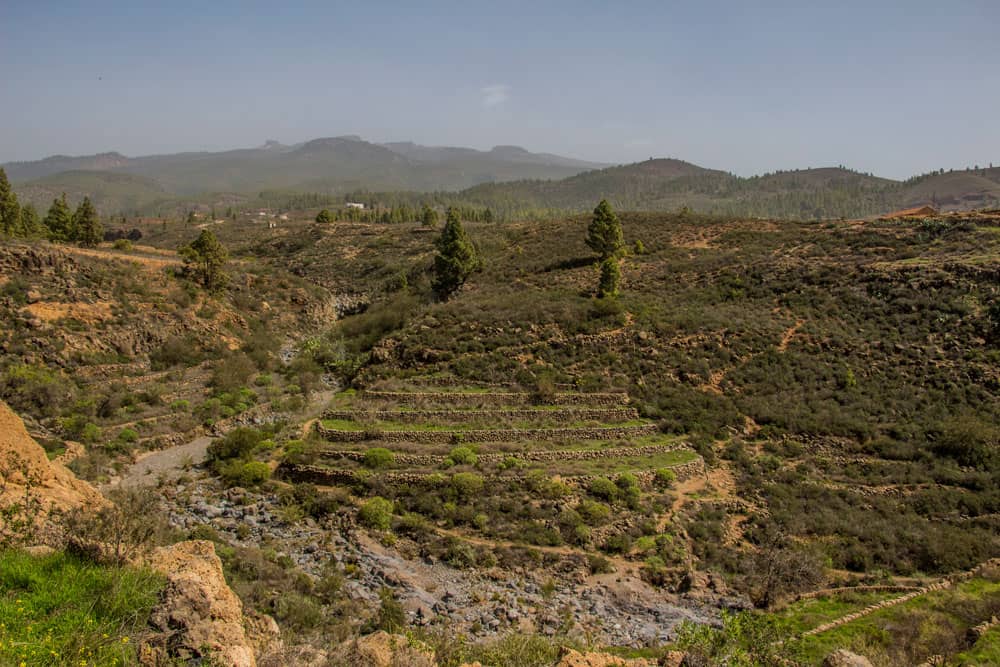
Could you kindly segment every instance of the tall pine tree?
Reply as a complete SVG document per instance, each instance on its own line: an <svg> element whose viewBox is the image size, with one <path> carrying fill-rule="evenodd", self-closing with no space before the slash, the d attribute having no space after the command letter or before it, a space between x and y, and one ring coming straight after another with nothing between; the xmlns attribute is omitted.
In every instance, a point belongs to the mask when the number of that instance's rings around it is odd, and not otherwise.
<svg viewBox="0 0 1000 667"><path fill-rule="evenodd" d="M4 169L0 168L0 232L6 235L14 235L18 234L20 227L20 209L16 195L11 187Z"/></svg>
<svg viewBox="0 0 1000 667"><path fill-rule="evenodd" d="M72 215L68 206L65 193L61 196L63 197L54 199L43 222L49 239L58 242L72 241L75 237Z"/></svg>
<svg viewBox="0 0 1000 667"><path fill-rule="evenodd" d="M44 235L44 228L38 213L33 204L27 203L21 210L21 234L26 237L32 238Z"/></svg>
<svg viewBox="0 0 1000 667"><path fill-rule="evenodd" d="M449 207L446 217L446 223L436 244L438 252L434 259L433 267L434 277L431 285L440 298L446 299L463 285L470 275L481 269L481 261L476 248L467 236L456 211Z"/></svg>
<svg viewBox="0 0 1000 667"><path fill-rule="evenodd" d="M103 230L96 211L88 197L85 196L82 202L78 207L73 216L74 239L83 247L96 247L103 238Z"/></svg>
<svg viewBox="0 0 1000 667"><path fill-rule="evenodd" d="M619 220L607 200L602 200L594 210L592 220L588 228L587 245L598 254L601 261L620 254L624 247L624 242L622 230Z"/></svg>

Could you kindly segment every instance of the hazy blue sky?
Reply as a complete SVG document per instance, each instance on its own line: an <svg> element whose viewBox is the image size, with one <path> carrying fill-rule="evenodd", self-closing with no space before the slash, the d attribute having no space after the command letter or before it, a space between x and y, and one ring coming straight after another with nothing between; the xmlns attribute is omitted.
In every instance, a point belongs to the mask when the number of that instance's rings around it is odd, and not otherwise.
<svg viewBox="0 0 1000 667"><path fill-rule="evenodd" d="M0 0L0 162L116 150L128 155L255 146L269 139L292 143L321 136L357 134L374 141L400 140L484 148L507 143L593 160L625 162L666 155L745 174L785 168L841 164L900 178L931 169L1000 161L1000 0L601 2L512 1L406 2L160 2L61 2L57 0Z"/></svg>

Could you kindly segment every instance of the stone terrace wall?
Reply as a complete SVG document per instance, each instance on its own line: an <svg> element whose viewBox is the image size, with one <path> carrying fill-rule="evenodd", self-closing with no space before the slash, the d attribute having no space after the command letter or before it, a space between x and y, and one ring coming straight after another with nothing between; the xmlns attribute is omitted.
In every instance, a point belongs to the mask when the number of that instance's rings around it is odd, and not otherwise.
<svg viewBox="0 0 1000 667"><path fill-rule="evenodd" d="M338 469L315 465L285 463L279 465L279 475L297 482L307 482L320 485L350 485L377 475L378 479L388 484L395 485L403 484L412 485L428 484L432 475L412 472L392 472L372 473L365 471ZM677 481L683 481L704 473L704 462L700 457L692 462L666 467L674 472ZM645 488L651 487L656 477L656 470L638 470L630 472L637 478L640 485ZM575 487L585 486L602 475L561 476L564 482ZM507 482L524 479L524 475L513 472L502 475L486 475L482 478L488 482Z"/></svg>
<svg viewBox="0 0 1000 667"><path fill-rule="evenodd" d="M548 450L511 453L486 453L477 455L478 462L484 464L498 464L509 458L516 458L523 461L556 461L595 460L636 456L650 456L689 448L685 443L674 443L672 444L613 448L593 450ZM394 462L399 465L428 466L440 465L446 456L394 453ZM365 451L347 450L324 450L319 453L325 459L344 459L362 462L365 457Z"/></svg>
<svg viewBox="0 0 1000 667"><path fill-rule="evenodd" d="M317 421L315 428L318 434L326 440L334 442L358 442L376 440L387 443L417 442L442 444L466 442L486 443L569 439L588 440L627 439L653 434L659 431L657 425L652 423L633 426L552 428L532 429L485 429L422 431L351 431L327 428Z"/></svg>
<svg viewBox="0 0 1000 667"><path fill-rule="evenodd" d="M577 407L567 407L556 410L544 410L524 408L454 410L450 409L394 410L383 410L379 409L367 410L363 408L355 410L329 410L324 413L324 418L350 420L368 419L414 423L431 420L439 420L459 423L480 419L512 420L537 418L549 416L572 421L630 421L640 417L636 408L620 407L593 408Z"/></svg>
<svg viewBox="0 0 1000 667"><path fill-rule="evenodd" d="M526 392L481 392L477 393L447 392L404 392L365 390L362 395L366 399L374 401L394 401L403 403L422 402L462 406L489 406L504 407L512 405L525 405L534 403L536 398L534 394ZM628 403L629 397L624 393L578 393L558 392L545 398L545 403L550 405L577 406L620 406Z"/></svg>

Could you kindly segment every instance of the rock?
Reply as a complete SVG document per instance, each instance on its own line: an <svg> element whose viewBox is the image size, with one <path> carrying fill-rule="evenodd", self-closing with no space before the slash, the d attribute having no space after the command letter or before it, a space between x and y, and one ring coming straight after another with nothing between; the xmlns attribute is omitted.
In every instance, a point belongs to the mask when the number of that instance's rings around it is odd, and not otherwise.
<svg viewBox="0 0 1000 667"><path fill-rule="evenodd" d="M211 542L202 540L182 542L155 550L149 558L149 566L168 577L160 602L151 614L149 624L156 634L143 644L139 653L143 665L159 665L210 658L212 663L229 667L256 667L256 649L274 650L277 639L277 627L269 617L254 616L245 621L240 600L226 584L221 563Z"/></svg>
<svg viewBox="0 0 1000 667"><path fill-rule="evenodd" d="M560 660L555 667L655 667L657 662L640 658L632 659L623 658L607 653L592 652L582 653L572 649L564 647L561 652Z"/></svg>
<svg viewBox="0 0 1000 667"><path fill-rule="evenodd" d="M825 657L822 664L823 667L873 667L871 662L865 657L851 652L845 649L838 649Z"/></svg>
<svg viewBox="0 0 1000 667"><path fill-rule="evenodd" d="M86 482L78 479L63 465L49 460L44 450L28 433L23 422L4 402L0 401L0 506L16 503L23 503L26 496L30 498L30 503L37 503L37 510L28 508L36 521L35 529L43 530L47 527L49 514L54 511L65 511L76 508L99 508L108 503L99 492Z"/></svg>
<svg viewBox="0 0 1000 667"><path fill-rule="evenodd" d="M334 650L333 663L371 667L394 667L404 665L408 667L437 667L433 652L426 646L418 642L411 642L406 636L386 633L383 630L375 633L342 643Z"/></svg>
<svg viewBox="0 0 1000 667"><path fill-rule="evenodd" d="M660 667L680 667L683 665L686 655L684 652L678 651L667 651L665 655L660 658Z"/></svg>

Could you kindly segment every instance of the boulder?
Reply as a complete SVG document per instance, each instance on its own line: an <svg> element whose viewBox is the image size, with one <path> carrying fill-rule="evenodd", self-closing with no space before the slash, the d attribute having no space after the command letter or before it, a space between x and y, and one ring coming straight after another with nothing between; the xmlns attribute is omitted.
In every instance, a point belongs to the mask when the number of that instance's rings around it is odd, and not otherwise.
<svg viewBox="0 0 1000 667"><path fill-rule="evenodd" d="M619 657L608 653L594 652L582 653L573 649L564 647L561 652L560 660L555 667L655 667L658 662L641 658L628 659Z"/></svg>
<svg viewBox="0 0 1000 667"><path fill-rule="evenodd" d="M221 562L211 541L192 540L156 549L149 558L148 565L166 576L167 583L160 602L151 613L150 624L155 633L141 648L140 657L143 665L164 665L182 661L210 660L214 664L230 667L256 667L256 655L281 650L277 626L269 616L255 615L245 618L240 600L225 582Z"/></svg>
<svg viewBox="0 0 1000 667"><path fill-rule="evenodd" d="M854 653L844 649L838 649L825 657L822 664L823 667L873 667L872 663L865 657Z"/></svg>
<svg viewBox="0 0 1000 667"><path fill-rule="evenodd" d="M437 665L433 651L428 647L418 642L412 642L405 636L381 631L342 643L334 650L333 663L350 667L433 667Z"/></svg>
<svg viewBox="0 0 1000 667"><path fill-rule="evenodd" d="M0 401L0 506L6 507L16 503L30 505L30 511L36 522L34 527L35 531L44 531L53 512L65 511L80 507L99 508L107 502L97 490L85 481L79 479L62 464L50 461L42 447L29 435L22 420L4 402ZM44 536L42 532L28 538Z"/></svg>

